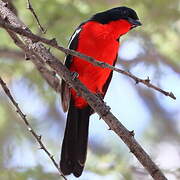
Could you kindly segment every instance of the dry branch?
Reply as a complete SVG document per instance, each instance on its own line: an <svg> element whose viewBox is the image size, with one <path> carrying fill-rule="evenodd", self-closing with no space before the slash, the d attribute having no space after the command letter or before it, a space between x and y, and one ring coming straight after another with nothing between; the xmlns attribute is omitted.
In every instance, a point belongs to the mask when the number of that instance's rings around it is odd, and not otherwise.
<svg viewBox="0 0 180 180"><path fill-rule="evenodd" d="M138 143L134 138L134 134L126 129L120 122L110 111L109 107L98 97L94 94L93 94L76 78L74 79L68 69L54 56L40 43L38 42L34 42L33 38L22 37L23 40L26 45L28 53L32 55L34 55L36 60L37 60L38 58L40 63L42 61L47 63L52 69L56 71L56 73L60 76L73 88L84 98L85 98L89 105L93 108L95 112L97 112L102 119L107 123L111 130L113 130L124 142L129 148L130 150L136 157L146 169L155 180L166 180L166 178L161 171L151 159L149 156ZM12 26L20 28L30 32L28 28L10 11L5 7L4 3L0 0L0 15L6 22L8 21ZM69 51L70 54L74 51Z"/></svg>
<svg viewBox="0 0 180 180"><path fill-rule="evenodd" d="M29 38L33 40L33 42L39 42L39 41L51 46L67 54L69 54L73 56L79 57L95 65L103 68L107 68L117 72L125 75L131 78L135 81L136 84L141 83L147 86L148 87L160 92L165 95L171 97L172 99L176 99L175 95L171 92L168 92L150 83L150 81L149 77L146 79L142 79L137 77L129 72L123 70L110 65L104 62L99 61L89 56L85 55L73 50L67 49L59 45L58 44L55 38L51 39L51 40L41 37L30 32L29 30L16 27L15 27L8 23L2 20L0 20L0 26L13 31L14 32L18 33L18 34Z"/></svg>
<svg viewBox="0 0 180 180"><path fill-rule="evenodd" d="M47 149L45 145L44 145L42 141L42 137L39 135L37 135L37 134L28 121L27 117L26 116L21 110L18 104L13 97L11 93L6 84L0 76L0 83L5 93L9 98L13 105L15 106L16 110L16 111L24 122L27 127L28 130L36 140L39 145L40 145L40 149L42 149L48 156L51 160L58 171L59 171L60 175L61 176L66 180L68 179L62 174L62 173L56 161L55 160L53 155L51 155L51 154Z"/></svg>

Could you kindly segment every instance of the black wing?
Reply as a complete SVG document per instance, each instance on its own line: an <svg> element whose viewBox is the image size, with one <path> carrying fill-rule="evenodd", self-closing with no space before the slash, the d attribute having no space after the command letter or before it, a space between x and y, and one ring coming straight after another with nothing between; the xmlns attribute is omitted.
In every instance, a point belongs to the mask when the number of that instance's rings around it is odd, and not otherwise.
<svg viewBox="0 0 180 180"><path fill-rule="evenodd" d="M70 89L67 83L63 80L62 79L61 86L61 99L62 105L64 112L68 112L67 111L69 107L71 95L70 93ZM77 49L79 36L81 29L82 23L76 30L71 37L69 43L69 49L77 50L75 49ZM74 56L68 55L67 55L64 62L65 66L69 69L72 62L72 57Z"/></svg>
<svg viewBox="0 0 180 180"><path fill-rule="evenodd" d="M106 82L103 87L103 91L104 95L103 93L104 97L106 93L110 83L113 75L113 71L112 70ZM114 67L117 61L118 55L117 55L113 65Z"/></svg>

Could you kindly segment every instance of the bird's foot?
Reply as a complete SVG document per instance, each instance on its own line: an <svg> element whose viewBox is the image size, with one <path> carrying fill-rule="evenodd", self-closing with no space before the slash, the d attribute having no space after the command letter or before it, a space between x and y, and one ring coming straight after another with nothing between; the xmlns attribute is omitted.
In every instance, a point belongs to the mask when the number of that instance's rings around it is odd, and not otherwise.
<svg viewBox="0 0 180 180"><path fill-rule="evenodd" d="M71 72L72 79L75 80L77 77L78 79L79 74L76 72Z"/></svg>

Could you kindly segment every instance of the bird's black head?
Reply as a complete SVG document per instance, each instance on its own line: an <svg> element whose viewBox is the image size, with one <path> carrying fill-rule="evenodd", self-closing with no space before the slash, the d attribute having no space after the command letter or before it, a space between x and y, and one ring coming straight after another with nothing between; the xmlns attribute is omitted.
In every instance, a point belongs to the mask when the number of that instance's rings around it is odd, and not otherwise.
<svg viewBox="0 0 180 180"><path fill-rule="evenodd" d="M133 9L126 7L117 7L106 11L95 14L90 20L91 21L96 21L102 24L107 24L112 21L121 20L119 19L124 19L128 21L132 24L132 28L134 28L134 27L142 25L140 22L138 17L136 13Z"/></svg>

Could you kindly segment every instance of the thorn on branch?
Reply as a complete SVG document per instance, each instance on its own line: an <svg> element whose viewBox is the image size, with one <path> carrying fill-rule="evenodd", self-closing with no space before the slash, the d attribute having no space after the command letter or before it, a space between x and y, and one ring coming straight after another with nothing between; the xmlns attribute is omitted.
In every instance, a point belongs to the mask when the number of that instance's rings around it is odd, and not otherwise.
<svg viewBox="0 0 180 180"><path fill-rule="evenodd" d="M99 62L99 64L102 68L106 68L106 63L102 62Z"/></svg>
<svg viewBox="0 0 180 180"><path fill-rule="evenodd" d="M29 30L28 27L24 26L23 25L22 29L28 31Z"/></svg>
<svg viewBox="0 0 180 180"><path fill-rule="evenodd" d="M50 47L47 49L50 54L51 49Z"/></svg>
<svg viewBox="0 0 180 180"><path fill-rule="evenodd" d="M51 64L51 61L49 60L44 61L48 64Z"/></svg>
<svg viewBox="0 0 180 180"><path fill-rule="evenodd" d="M39 134L38 139L41 140L42 138L41 134L40 136Z"/></svg>
<svg viewBox="0 0 180 180"><path fill-rule="evenodd" d="M22 114L24 119L26 118L26 115L24 114Z"/></svg>
<svg viewBox="0 0 180 180"><path fill-rule="evenodd" d="M37 149L41 150L43 149L43 148L42 146Z"/></svg>
<svg viewBox="0 0 180 180"><path fill-rule="evenodd" d="M13 39L15 44L18 45L18 40L17 39Z"/></svg>
<svg viewBox="0 0 180 180"><path fill-rule="evenodd" d="M5 7L7 7L8 6L8 2L4 2L3 5Z"/></svg>
<svg viewBox="0 0 180 180"><path fill-rule="evenodd" d="M134 137L135 135L135 134L134 130L130 131L129 132L131 137Z"/></svg>
<svg viewBox="0 0 180 180"><path fill-rule="evenodd" d="M108 129L108 130L112 130L110 126Z"/></svg>
<svg viewBox="0 0 180 180"><path fill-rule="evenodd" d="M32 39L32 43L36 43L40 40L37 39Z"/></svg>
<svg viewBox="0 0 180 180"><path fill-rule="evenodd" d="M2 19L7 22L8 20L8 19L7 15L3 15Z"/></svg>
<svg viewBox="0 0 180 180"><path fill-rule="evenodd" d="M148 85L150 83L150 79L148 75L147 79L145 79L145 81Z"/></svg>
<svg viewBox="0 0 180 180"><path fill-rule="evenodd" d="M151 173L153 174L155 174L160 170L156 169Z"/></svg>
<svg viewBox="0 0 180 180"><path fill-rule="evenodd" d="M134 149L130 149L130 153L134 153L136 151Z"/></svg>
<svg viewBox="0 0 180 180"><path fill-rule="evenodd" d="M135 84L139 84L140 81L136 78L135 80Z"/></svg>
<svg viewBox="0 0 180 180"><path fill-rule="evenodd" d="M6 91L9 95L10 93L10 92L8 88ZM15 106L18 107L18 103L14 102Z"/></svg>
<svg viewBox="0 0 180 180"><path fill-rule="evenodd" d="M50 44L55 45L55 46L58 45L56 38L54 38L50 40Z"/></svg>
<svg viewBox="0 0 180 180"><path fill-rule="evenodd" d="M175 95L171 92L169 94L170 98L171 97L176 100L176 99Z"/></svg>
<svg viewBox="0 0 180 180"><path fill-rule="evenodd" d="M26 61L30 60L30 56L27 54L25 54L25 60L28 60Z"/></svg>
<svg viewBox="0 0 180 180"><path fill-rule="evenodd" d="M106 115L110 112L111 108L108 106L107 105L105 109L103 109L102 115L103 117L108 116Z"/></svg>

